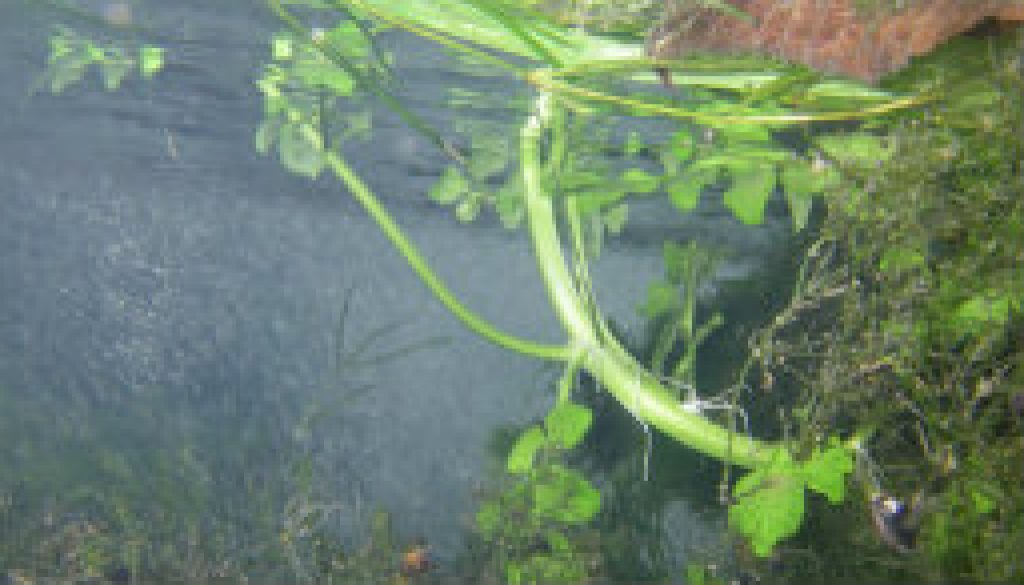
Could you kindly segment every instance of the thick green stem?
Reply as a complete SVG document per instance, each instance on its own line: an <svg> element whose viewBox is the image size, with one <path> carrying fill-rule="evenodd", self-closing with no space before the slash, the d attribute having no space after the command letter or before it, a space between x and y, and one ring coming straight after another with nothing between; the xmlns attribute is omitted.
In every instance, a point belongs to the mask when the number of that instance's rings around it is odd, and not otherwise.
<svg viewBox="0 0 1024 585"><path fill-rule="evenodd" d="M504 333L464 306L434 273L417 249L404 235L398 226L368 188L343 159L333 152L325 151L324 155L328 165L366 210L424 283L446 308L474 332L502 347L527 355L549 360L567 361L574 355L571 347L540 344Z"/></svg>
<svg viewBox="0 0 1024 585"><path fill-rule="evenodd" d="M557 105L543 92L536 102L536 109L523 128L521 139L521 161L524 183L524 195L529 227L535 253L549 297L557 315L572 340L571 345L582 352L581 364L626 408L639 419L681 442L708 455L745 467L752 467L768 463L782 447L757 441L746 436L734 434L686 407L652 375L613 342L602 339L575 288L564 259L551 198L543 193L539 149L540 140L552 110Z"/></svg>

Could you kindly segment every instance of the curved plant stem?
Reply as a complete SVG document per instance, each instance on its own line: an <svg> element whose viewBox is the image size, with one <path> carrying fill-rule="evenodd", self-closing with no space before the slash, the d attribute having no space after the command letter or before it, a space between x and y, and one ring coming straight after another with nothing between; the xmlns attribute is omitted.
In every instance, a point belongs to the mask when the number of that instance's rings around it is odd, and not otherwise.
<svg viewBox="0 0 1024 585"><path fill-rule="evenodd" d="M450 311L475 333L502 347L527 355L549 360L566 361L572 358L573 352L570 347L540 344L504 333L460 303L454 295L430 268L418 250L406 237L390 215L380 204L369 189L340 156L333 152L323 151L327 164L366 210L428 288L443 304Z"/></svg>
<svg viewBox="0 0 1024 585"><path fill-rule="evenodd" d="M526 210L532 243L545 286L555 311L572 340L571 346L582 352L581 364L635 417L688 446L716 458L744 467L752 467L769 463L784 447L757 441L745 436L737 436L699 414L687 411L672 393L613 341L603 336L586 309L586 305L575 289L563 256L551 198L545 195L541 186L540 139L555 105L549 94L542 92L535 105L535 110L522 129L520 159L522 164Z"/></svg>

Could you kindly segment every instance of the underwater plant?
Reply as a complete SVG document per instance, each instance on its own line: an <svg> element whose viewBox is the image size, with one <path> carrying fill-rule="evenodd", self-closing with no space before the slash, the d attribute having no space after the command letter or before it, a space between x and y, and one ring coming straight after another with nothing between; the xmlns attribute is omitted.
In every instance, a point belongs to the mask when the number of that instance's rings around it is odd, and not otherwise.
<svg viewBox="0 0 1024 585"><path fill-rule="evenodd" d="M524 6L501 2L445 2L443 11L430 2L329 2L331 9L373 26L355 27L344 18L337 31L368 31L375 27L399 27L429 37L471 61L506 70L534 87L535 97L519 133L518 172L508 176L504 188L492 192L490 177L508 165L485 148L487 163L476 163L477 149L465 151L397 102L389 91L381 65L363 48L370 42L341 44L332 41L334 33L312 34L282 2L270 2L296 42L311 45L337 67L331 75L348 75L354 87L387 105L439 147L453 161L430 196L438 202L455 204L460 219L473 219L485 202L495 206L502 218L523 217L550 300L569 337L564 345L550 346L507 335L462 305L437 277L344 158L342 148L320 149L318 160L345 184L436 297L474 332L509 350L566 364L558 395L564 404L577 370L587 370L640 422L710 456L753 471L738 484L734 526L755 541L757 554L768 555L777 541L794 533L800 525L806 490L817 491L835 502L843 500L845 477L853 469L853 442L834 438L796 460L785 444L762 441L713 422L698 402L680 400L676 392L631 356L610 332L591 289L587 259L599 252L597 235L625 221L624 199L628 194L664 191L680 210L693 209L705 186L728 180L724 202L743 223L759 223L777 182L782 180L796 230L806 226L812 198L835 178L814 147L797 153L777 142L773 131L810 122L864 119L914 105L925 98L913 93L895 94L838 80L763 59L703 57L666 64L691 90L693 101L684 107L660 94L655 62L644 58L642 45L571 30ZM675 121L680 126L660 158L664 171L659 177L641 168L626 168L611 183L578 157L589 145L573 131L591 120L656 116ZM294 109L287 111L311 151L324 145L315 122ZM539 61L546 67L531 70L478 46ZM572 259L566 262L556 216L564 217ZM658 147L637 144L635 139L623 151ZM325 9L321 3L290 2Z"/></svg>
<svg viewBox="0 0 1024 585"><path fill-rule="evenodd" d="M578 372L585 371L643 426L725 464L729 520L758 557L771 557L780 542L799 533L813 492L834 506L846 502L853 474L888 431L883 412L843 419L842 398L820 402L817 393L842 397L833 379L802 378L807 398L793 410L800 425L798 439L737 432L738 401L756 365L766 374L791 360L773 342L815 307L833 300L864 302L861 286L834 276L836 264L823 245L812 247L791 302L751 344L751 358L719 401L696 384L696 348L719 321L695 322L692 307L699 272L707 269L695 251L666 246L669 274L648 296L647 314L670 324L654 364L641 363L611 330L597 300L588 269L607 234L615 234L628 222L628 197L661 194L681 213L694 209L710 187L723 185L722 202L742 226L762 223L768 202L780 188L796 232L809 227L815 200L828 196L830 225L852 226L836 240L883 242L872 228L891 227L901 211L867 203L873 171L911 152L894 148L886 134L932 101L945 129L968 111L943 110L951 91L971 89L926 67L926 74L877 88L762 57L696 54L670 59L648 57L639 34L601 35L537 8L538 3L495 0L269 0L269 5L287 29L272 38L271 60L258 83L266 109L255 141L262 152L275 147L285 167L312 178L328 171L341 181L438 300L473 332L505 349L562 365L557 404L543 427L527 429L508 457L507 470L519 483L478 512L477 527L488 540L514 543L518 556L501 559L503 575L512 582L585 579L588 568L574 547L551 525L584 523L597 513L598 495L584 478L547 455L572 446L586 429L585 416L569 399ZM466 307L440 279L344 156L347 144L372 131L373 106L386 108L437 147L450 163L428 196L468 222L492 209L505 227L525 226L551 306L566 335L563 344L545 344L506 333ZM906 283L930 280L943 302L926 308L927 321L891 319L847 306L847 311L865 320L847 349L868 351L879 327L905 351L935 342L944 352L922 351L908 368L905 355L844 355L839 369L858 363L864 371L845 380L895 376L918 410L914 372L950 353L1011 351L1011 342L982 335L994 324L1004 328L1015 325L1021 302L1011 271L967 295L960 283L965 271L938 271L927 263L956 257L938 252L971 240L981 226L884 250L849 246L857 278L881 288L890 270ZM392 87L388 56L377 47L379 32L398 29L432 40L473 66L505 72L529 91L517 136L493 136L493 129L470 129L469 143L448 136L403 103ZM1006 486L965 484L951 506L974 505L976 525L993 514ZM974 406L986 405L996 380L1010 379L1017 369L999 366L963 377L954 387L981 389ZM668 129L669 137L604 134L594 128L624 126L638 119L656 119ZM623 168L604 165L595 154L605 148L625 154ZM945 423L918 416L926 437L943 435ZM300 15L313 11L335 26L308 26ZM928 440L929 461L951 460ZM953 546L935 536L936 551ZM517 526L499 520L510 515L522 520ZM981 173L977 164L956 177ZM921 386L944 385L925 376ZM1007 418L993 433L1006 433ZM724 425L711 411L727 414ZM682 355L669 369L669 355ZM958 143L949 158L961 156ZM883 306L890 299L869 297Z"/></svg>
<svg viewBox="0 0 1024 585"><path fill-rule="evenodd" d="M571 402L562 402L547 415L543 425L531 426L521 433L508 454L505 467L510 479L505 486L482 502L475 516L475 530L488 549L487 565L508 584L515 585L530 583L581 583L598 576L599 563L594 551L596 543L592 532L582 527L594 519L600 508L600 494L583 475L564 465L564 453L580 444L591 423L592 415L589 409Z"/></svg>
<svg viewBox="0 0 1024 585"><path fill-rule="evenodd" d="M1024 538L1021 521L1022 421L1019 405L1022 356L1024 213L1022 76L1019 41L988 42L966 39L946 47L933 61L951 81L944 101L892 127L874 157L840 159L842 180L835 187L806 281L824 283L804 297L802 313L764 338L763 367L799 391L791 410L797 444L812 445L816 436L842 426L861 425L875 429L857 453L859 505L811 529L808 539L846 523L837 545L819 550L821 582L852 574L901 582L964 580L972 582L1016 582L1024 570L1012 557ZM908 72L891 83L904 85L923 73Z"/></svg>

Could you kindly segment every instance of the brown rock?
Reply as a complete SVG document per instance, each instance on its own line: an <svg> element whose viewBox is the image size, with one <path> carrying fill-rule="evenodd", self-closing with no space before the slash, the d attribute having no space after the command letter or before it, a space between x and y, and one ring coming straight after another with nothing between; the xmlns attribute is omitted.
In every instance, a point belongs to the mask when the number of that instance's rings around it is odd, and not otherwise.
<svg viewBox="0 0 1024 585"><path fill-rule="evenodd" d="M970 29L988 17L1006 21L1024 21L1024 0L907 0L902 8L893 8L886 1L874 10L859 8L857 0L724 0L752 17L745 19L692 2L678 3L667 0L666 14L648 38L648 54L656 58L671 59L695 50L768 54L805 65L824 72L846 75L874 83L884 74L903 68L911 57L927 53L943 42Z"/></svg>

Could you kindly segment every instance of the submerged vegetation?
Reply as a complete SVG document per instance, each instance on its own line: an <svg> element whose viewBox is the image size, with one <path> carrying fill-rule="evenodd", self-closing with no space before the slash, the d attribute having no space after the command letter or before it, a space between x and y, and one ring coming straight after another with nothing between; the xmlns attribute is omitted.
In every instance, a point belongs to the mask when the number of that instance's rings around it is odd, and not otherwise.
<svg viewBox="0 0 1024 585"><path fill-rule="evenodd" d="M439 301L477 334L509 350L561 364L556 405L543 422L519 433L505 456L504 474L475 514L473 562L480 575L505 583L582 583L618 573L595 526L603 507L596 480L569 466L595 415L579 398L582 377L603 390L644 431L643 470L633 481L647 481L651 432L721 463L720 499L738 537L736 565L763 580L940 580L1013 581L1024 577L1017 551L1024 549L1024 320L1024 145L1024 86L1019 43L967 40L874 88L764 58L698 54L667 62L645 58L635 23L649 21L653 3L632 3L620 13L609 3L519 3L494 0L394 1L290 0L269 3L287 29L274 36L259 87L266 107L255 145L303 176L332 172L362 205ZM714 186L740 229L763 222L768 202L780 192L796 231L809 239L790 301L750 337L749 355L723 388L706 388L698 375L702 344L731 317L726 306L698 316L696 291L713 272L715 254L704 242L664 242L665 280L652 284L641 309L654 331L651 356L632 353L603 315L588 272L604 241L627 224L629 198L662 194L680 214L693 210ZM554 311L566 332L566 342L552 346L508 335L468 309L441 281L346 160L344 147L371 134L378 107L387 107L442 151L450 163L428 196L467 223L491 211L510 229L525 225ZM495 125L455 124L469 135L451 139L396 98L381 31L403 29L438 42L472 67L506 71L531 91L519 129L504 136ZM324 526L331 507L313 503L313 475L297 453L288 507L268 514L266 562L288 566L299 581L410 582L420 578L397 570L388 516L382 511L370 521L368 543L354 553ZM183 502L186 510L136 511L107 494L85 498L106 524L87 519L50 532L50 538L75 545L67 575L98 577L122 568L136 578L140 561L122 543L162 539L144 528L166 513L180 520L209 509L201 500ZM51 45L50 89L58 93L96 64L112 90L129 69L126 52L96 45L63 28ZM30 538L0 549L14 567L39 545ZM137 63L146 77L159 70L164 53L144 46ZM116 456L95 464L142 490ZM452 96L460 114L470 112L479 98L467 90ZM668 130L643 136L633 124L655 118ZM717 580L703 565L685 571L691 583ZM308 27L300 16L314 13L334 27ZM4 522L13 522L12 495L0 501ZM765 403L778 408L782 423L765 421Z"/></svg>
<svg viewBox="0 0 1024 585"><path fill-rule="evenodd" d="M1019 581L1024 569L1016 554L1024 540L1022 476L1024 472L1024 416L1022 387L1024 276L1024 172L1022 168L1024 113L1020 50L1012 47L973 53L965 46L953 46L941 58L976 64L990 73L983 79L961 73L961 88L942 103L892 124L886 135L884 160L841 162L843 182L830 197L809 280L830 284L800 301L817 305L764 344L765 367L797 388L792 415L803 445L836 428L864 425L874 429L860 456L860 488L870 498L887 498L903 507L880 530L903 531L895 547L905 553L897 566L908 581L959 579L983 582ZM865 579L877 577L887 562L879 540L860 536L863 555L834 554L835 574L851 574L859 563Z"/></svg>

